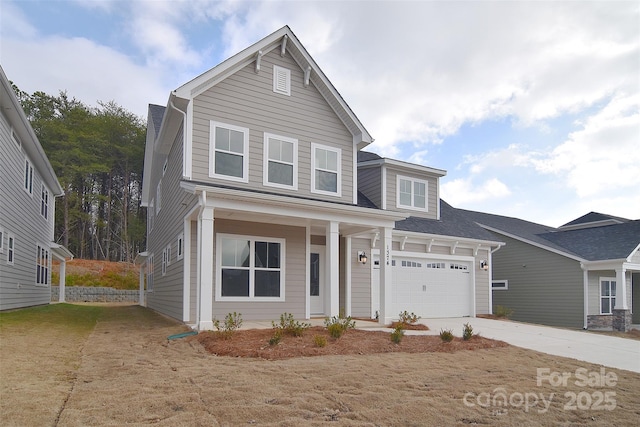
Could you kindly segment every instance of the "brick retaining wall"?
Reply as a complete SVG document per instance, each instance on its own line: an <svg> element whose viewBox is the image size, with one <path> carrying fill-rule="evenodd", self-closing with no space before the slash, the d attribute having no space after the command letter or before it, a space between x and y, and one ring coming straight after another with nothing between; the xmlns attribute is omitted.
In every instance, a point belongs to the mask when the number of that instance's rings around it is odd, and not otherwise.
<svg viewBox="0 0 640 427"><path fill-rule="evenodd" d="M65 298L66 302L124 302L139 303L139 290L119 290L107 287L89 287L65 286ZM59 286L51 286L51 301L59 302Z"/></svg>

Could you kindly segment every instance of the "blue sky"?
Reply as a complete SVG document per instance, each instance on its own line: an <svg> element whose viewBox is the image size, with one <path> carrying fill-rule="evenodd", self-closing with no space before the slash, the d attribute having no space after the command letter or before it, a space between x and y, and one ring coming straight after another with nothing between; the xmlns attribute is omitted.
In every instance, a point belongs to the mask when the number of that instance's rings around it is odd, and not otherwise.
<svg viewBox="0 0 640 427"><path fill-rule="evenodd" d="M289 25L376 140L368 149L384 155L448 171L441 183L441 197L456 207L500 214L558 227L592 210L633 219L640 219L640 3L636 1L578 2L347 1L343 2L291 1L147 1L104 0L22 1L0 0L0 62L10 80L29 93L40 90L54 95L63 90L89 105L112 100L145 118L148 103L166 105L169 92L284 25Z"/></svg>

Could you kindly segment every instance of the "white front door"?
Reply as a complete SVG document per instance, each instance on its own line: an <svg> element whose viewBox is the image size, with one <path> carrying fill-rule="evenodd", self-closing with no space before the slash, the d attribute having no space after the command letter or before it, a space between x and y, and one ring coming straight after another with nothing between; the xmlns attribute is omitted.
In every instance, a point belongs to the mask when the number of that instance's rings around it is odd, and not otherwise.
<svg viewBox="0 0 640 427"><path fill-rule="evenodd" d="M311 245L310 262L310 315L324 315L324 300L325 296L324 275L324 259L325 247L321 246Z"/></svg>

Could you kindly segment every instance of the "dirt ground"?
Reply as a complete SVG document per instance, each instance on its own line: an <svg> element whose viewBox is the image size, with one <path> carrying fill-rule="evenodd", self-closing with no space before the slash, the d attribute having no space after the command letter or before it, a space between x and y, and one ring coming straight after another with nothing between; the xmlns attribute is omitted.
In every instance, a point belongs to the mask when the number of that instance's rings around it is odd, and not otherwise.
<svg viewBox="0 0 640 427"><path fill-rule="evenodd" d="M168 341L167 336L186 331L185 326L137 306L103 307L93 327L86 332L68 333L66 327L47 322L31 327L7 321L7 315L0 322L0 426L149 425L178 426L276 425L283 426L318 425L397 426L447 425L562 425L615 426L636 425L640 415L640 374L608 368L509 346L449 352L392 353L332 355L274 360L213 355L195 338ZM340 341L356 337L350 330ZM546 369L544 378L539 377L537 369ZM563 373L568 380L560 385Z"/></svg>

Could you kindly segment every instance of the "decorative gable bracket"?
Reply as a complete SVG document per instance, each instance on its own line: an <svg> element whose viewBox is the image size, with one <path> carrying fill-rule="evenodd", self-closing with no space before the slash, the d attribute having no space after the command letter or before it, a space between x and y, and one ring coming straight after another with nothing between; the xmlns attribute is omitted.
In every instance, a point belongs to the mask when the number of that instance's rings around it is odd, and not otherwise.
<svg viewBox="0 0 640 427"><path fill-rule="evenodd" d="M309 86L311 71L311 66L308 66L305 71L304 76L304 86L307 87Z"/></svg>
<svg viewBox="0 0 640 427"><path fill-rule="evenodd" d="M288 38L287 34L286 36L285 34L282 39L281 49L280 54L283 58L286 52L286 46Z"/></svg>
<svg viewBox="0 0 640 427"><path fill-rule="evenodd" d="M405 245L407 241L408 237L409 236L403 236L401 240L400 247L401 245L401 250L404 251L405 249Z"/></svg>
<svg viewBox="0 0 640 427"><path fill-rule="evenodd" d="M256 53L256 57L255 72L258 73L259 73L261 64L261 59L263 55L263 54L262 50L260 50Z"/></svg>
<svg viewBox="0 0 640 427"><path fill-rule="evenodd" d="M451 246L451 255L454 255L457 247L459 244L458 240L457 242L456 240Z"/></svg>

